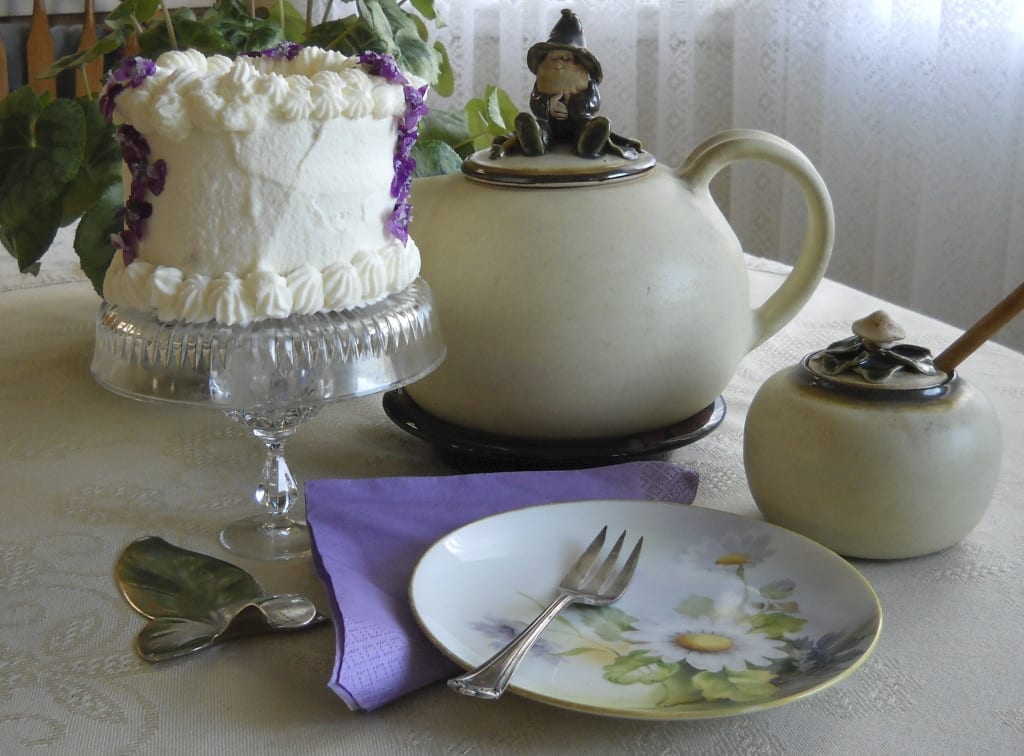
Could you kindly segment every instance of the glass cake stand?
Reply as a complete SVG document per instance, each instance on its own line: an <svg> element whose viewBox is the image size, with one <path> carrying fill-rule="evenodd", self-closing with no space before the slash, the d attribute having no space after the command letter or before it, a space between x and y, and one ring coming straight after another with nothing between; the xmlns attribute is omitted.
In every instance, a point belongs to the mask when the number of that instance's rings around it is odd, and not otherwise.
<svg viewBox="0 0 1024 756"><path fill-rule="evenodd" d="M91 372L99 384L113 392L134 399L211 408L223 411L230 419L244 424L265 447L264 468L253 498L265 511L226 526L219 535L223 546L237 555L260 560L288 559L310 552L308 526L291 516L300 491L284 456L285 441L328 403L378 393L408 384L434 370L446 354L432 293L424 280L418 279L407 288L367 307L260 321L244 326L159 321L154 315L103 302L97 316Z"/></svg>

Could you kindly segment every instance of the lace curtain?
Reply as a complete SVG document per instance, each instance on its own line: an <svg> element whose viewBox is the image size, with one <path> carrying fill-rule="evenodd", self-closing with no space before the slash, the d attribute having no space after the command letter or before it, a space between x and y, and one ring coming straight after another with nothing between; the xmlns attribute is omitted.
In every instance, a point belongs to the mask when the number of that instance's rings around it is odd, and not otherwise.
<svg viewBox="0 0 1024 756"><path fill-rule="evenodd" d="M714 132L736 126L760 128L782 135L809 155L829 185L837 213L837 241L828 276L964 328L1024 279L1024 92L1022 88L1024 3L1013 0L454 0L439 5L448 25L441 33L459 80L451 100L434 100L436 107L460 107L491 83L503 87L524 107L533 81L524 64L527 47L547 37L563 6L574 8L584 24L588 46L603 64L602 109L618 132L638 136L662 163L677 169L694 146ZM792 263L803 229L803 203L798 189L772 167L739 167L713 187L746 249ZM1024 351L1024 321L1004 329L997 340Z"/></svg>

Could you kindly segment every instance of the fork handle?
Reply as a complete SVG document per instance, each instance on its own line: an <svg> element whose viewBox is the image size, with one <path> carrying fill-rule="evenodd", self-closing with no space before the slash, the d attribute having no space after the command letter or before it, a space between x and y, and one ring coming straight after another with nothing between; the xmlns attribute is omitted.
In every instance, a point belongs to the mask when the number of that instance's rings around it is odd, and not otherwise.
<svg viewBox="0 0 1024 756"><path fill-rule="evenodd" d="M464 695L491 700L498 699L506 690L514 673L531 648L558 613L573 601L572 594L562 593L557 597L522 631L508 644L475 670L448 680L448 687Z"/></svg>

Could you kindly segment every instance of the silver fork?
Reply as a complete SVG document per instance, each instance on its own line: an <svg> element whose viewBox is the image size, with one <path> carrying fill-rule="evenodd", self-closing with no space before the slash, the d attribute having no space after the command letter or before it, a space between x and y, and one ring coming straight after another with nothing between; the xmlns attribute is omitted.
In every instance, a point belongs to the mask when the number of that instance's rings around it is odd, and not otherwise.
<svg viewBox="0 0 1024 756"><path fill-rule="evenodd" d="M617 561L627 533L622 532L602 564L594 570L595 563L604 543L607 532L605 525L559 584L557 596L546 609L507 645L475 670L448 680L448 687L465 695L492 700L499 698L505 691L514 673L530 649L559 612L572 603L600 606L611 604L619 599L630 582L640 555L643 539L639 539L620 571L613 576L612 571Z"/></svg>

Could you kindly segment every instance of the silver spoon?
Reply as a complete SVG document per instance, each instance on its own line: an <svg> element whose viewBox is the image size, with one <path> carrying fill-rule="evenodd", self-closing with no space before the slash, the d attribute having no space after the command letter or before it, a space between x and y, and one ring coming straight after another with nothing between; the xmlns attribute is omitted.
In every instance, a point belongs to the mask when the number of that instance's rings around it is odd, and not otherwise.
<svg viewBox="0 0 1024 756"><path fill-rule="evenodd" d="M234 638L263 633L299 630L324 622L329 618L318 612L313 602L301 594L285 593L250 601L212 613L208 619L199 619L176 617L158 617L150 621L140 632L136 639L136 649L142 658L151 662L163 661L197 652L220 642Z"/></svg>

